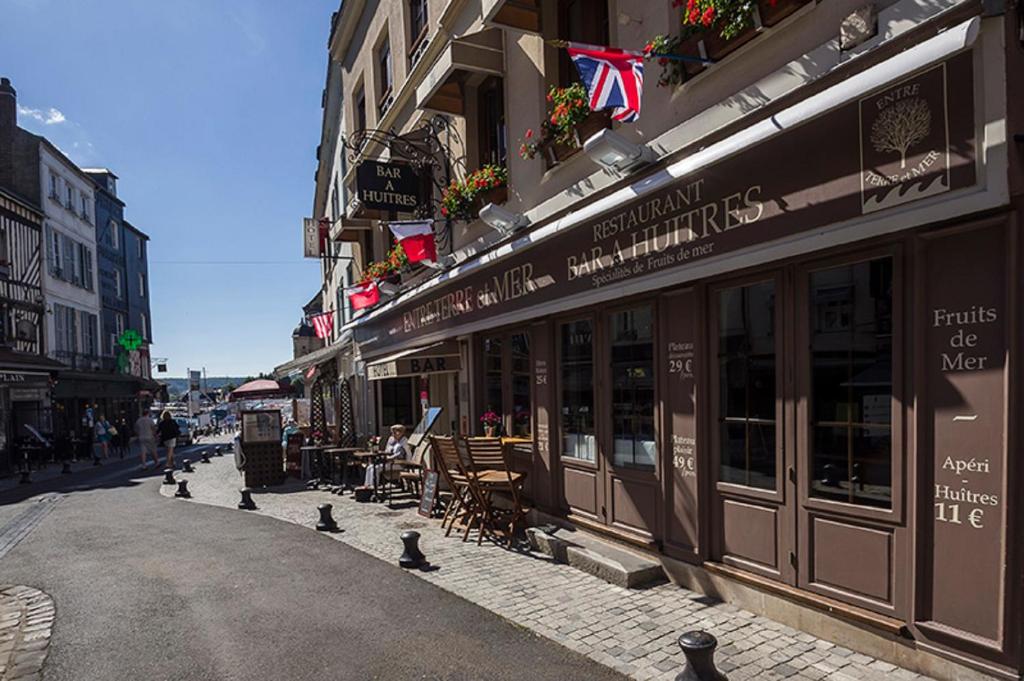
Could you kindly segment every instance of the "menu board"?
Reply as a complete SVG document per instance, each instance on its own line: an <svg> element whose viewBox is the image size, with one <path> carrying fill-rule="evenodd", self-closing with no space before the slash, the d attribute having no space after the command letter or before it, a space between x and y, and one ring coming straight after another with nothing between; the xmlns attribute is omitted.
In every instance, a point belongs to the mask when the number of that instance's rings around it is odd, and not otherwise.
<svg viewBox="0 0 1024 681"><path fill-rule="evenodd" d="M431 517L437 496L438 490L439 475L437 471L426 471L424 478L422 495L418 509L418 514L425 517Z"/></svg>
<svg viewBox="0 0 1024 681"><path fill-rule="evenodd" d="M247 411L242 413L242 442L246 444L265 443L272 442L281 443L281 418L279 410L262 410L260 411Z"/></svg>

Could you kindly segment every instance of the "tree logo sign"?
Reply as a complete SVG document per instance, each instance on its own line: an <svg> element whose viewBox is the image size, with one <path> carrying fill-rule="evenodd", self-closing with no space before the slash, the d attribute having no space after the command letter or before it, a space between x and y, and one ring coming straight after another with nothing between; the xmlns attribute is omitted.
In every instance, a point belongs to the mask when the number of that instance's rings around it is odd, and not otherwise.
<svg viewBox="0 0 1024 681"><path fill-rule="evenodd" d="M863 213L870 213L950 190L946 81L946 64L941 64L859 101L861 152L861 196Z"/></svg>

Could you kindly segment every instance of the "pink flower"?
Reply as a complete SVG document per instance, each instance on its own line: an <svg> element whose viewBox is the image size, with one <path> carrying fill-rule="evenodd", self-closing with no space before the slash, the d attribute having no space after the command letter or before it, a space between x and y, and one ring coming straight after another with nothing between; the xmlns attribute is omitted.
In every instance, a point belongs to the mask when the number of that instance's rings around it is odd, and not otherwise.
<svg viewBox="0 0 1024 681"><path fill-rule="evenodd" d="M533 129L528 129L525 134L525 138L527 139L531 139L533 137L534 133Z"/></svg>

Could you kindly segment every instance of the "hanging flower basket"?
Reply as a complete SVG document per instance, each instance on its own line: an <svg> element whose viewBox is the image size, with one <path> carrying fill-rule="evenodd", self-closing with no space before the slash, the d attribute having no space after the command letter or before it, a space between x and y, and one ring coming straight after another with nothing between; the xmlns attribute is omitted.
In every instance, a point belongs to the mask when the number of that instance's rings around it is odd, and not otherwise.
<svg viewBox="0 0 1024 681"><path fill-rule="evenodd" d="M546 145L545 150L550 165L556 165L566 160L581 150L585 141L592 136L608 126L610 118L607 112L601 111L591 111L589 115L577 124L573 125L567 141L552 140Z"/></svg>
<svg viewBox="0 0 1024 681"><path fill-rule="evenodd" d="M758 0L758 10L760 15L761 21L764 26L773 26L779 23L795 12L804 5L809 3L811 0Z"/></svg>
<svg viewBox="0 0 1024 681"><path fill-rule="evenodd" d="M503 205L508 199L508 188L506 184L480 191L475 197L474 206L477 213L481 209L488 204Z"/></svg>
<svg viewBox="0 0 1024 681"><path fill-rule="evenodd" d="M463 181L455 180L442 192L441 203L441 214L449 219L471 222L477 219L480 208L488 202L503 203L507 198L507 169L501 166L488 164L470 174ZM500 197L500 201L492 200Z"/></svg>

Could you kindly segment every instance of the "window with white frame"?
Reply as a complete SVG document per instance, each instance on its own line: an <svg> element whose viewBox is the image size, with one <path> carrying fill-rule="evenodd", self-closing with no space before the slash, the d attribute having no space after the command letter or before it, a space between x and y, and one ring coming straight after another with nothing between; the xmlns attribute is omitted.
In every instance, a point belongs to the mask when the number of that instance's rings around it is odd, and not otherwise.
<svg viewBox="0 0 1024 681"><path fill-rule="evenodd" d="M59 353L76 353L78 348L78 321L77 310L71 307L55 303L53 307L55 335L54 349Z"/></svg>
<svg viewBox="0 0 1024 681"><path fill-rule="evenodd" d="M66 198L65 207L70 210L74 210L75 200L74 202L75 188L68 182L66 182Z"/></svg>
<svg viewBox="0 0 1024 681"><path fill-rule="evenodd" d="M120 246L118 223L115 220L111 219L109 223L109 229L108 242L114 250L119 250Z"/></svg>
<svg viewBox="0 0 1024 681"><path fill-rule="evenodd" d="M115 333L118 338L124 333L126 326L125 317L123 313L115 313Z"/></svg>
<svg viewBox="0 0 1024 681"><path fill-rule="evenodd" d="M55 200L59 198L59 192L58 177L56 173L51 169L49 171L49 183L50 189L49 194L50 198L55 199Z"/></svg>
<svg viewBox="0 0 1024 681"><path fill-rule="evenodd" d="M83 192L80 197L80 215L83 220L90 221L88 206L87 195Z"/></svg>
<svg viewBox="0 0 1024 681"><path fill-rule="evenodd" d="M145 276L142 272L138 274L139 294L142 298L146 296L146 283Z"/></svg>
<svg viewBox="0 0 1024 681"><path fill-rule="evenodd" d="M114 269L114 284L115 294L118 299L123 299L123 281L122 272L118 269Z"/></svg>
<svg viewBox="0 0 1024 681"><path fill-rule="evenodd" d="M80 326L82 330L82 354L93 357L97 356L98 352L98 320L97 316L86 311L80 311Z"/></svg>

